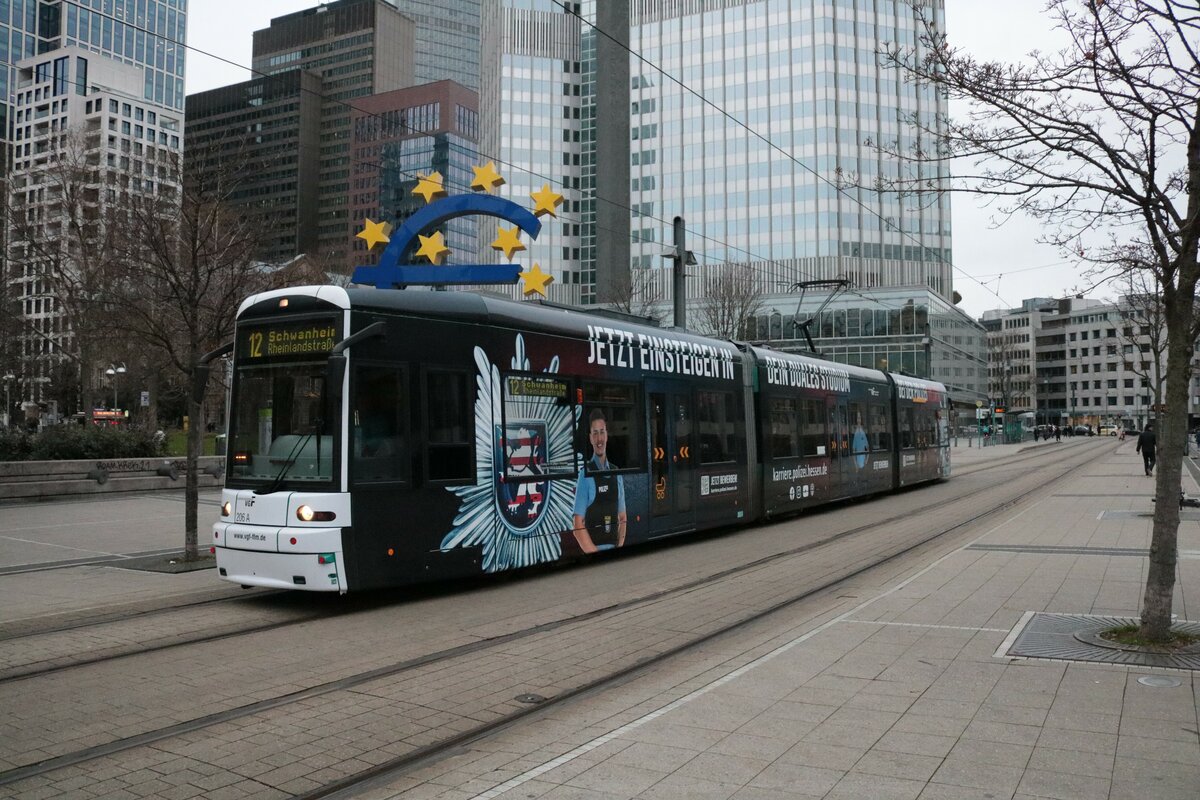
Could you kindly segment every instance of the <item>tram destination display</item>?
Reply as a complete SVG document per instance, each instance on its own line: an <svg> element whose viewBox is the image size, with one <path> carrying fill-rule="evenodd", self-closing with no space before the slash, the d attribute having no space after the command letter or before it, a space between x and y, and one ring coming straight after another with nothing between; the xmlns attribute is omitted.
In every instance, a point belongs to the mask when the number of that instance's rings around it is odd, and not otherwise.
<svg viewBox="0 0 1200 800"><path fill-rule="evenodd" d="M332 320L311 320L307 321L284 321L240 327L237 336L237 354L242 363L268 359L302 358L327 355L339 339L338 325Z"/></svg>

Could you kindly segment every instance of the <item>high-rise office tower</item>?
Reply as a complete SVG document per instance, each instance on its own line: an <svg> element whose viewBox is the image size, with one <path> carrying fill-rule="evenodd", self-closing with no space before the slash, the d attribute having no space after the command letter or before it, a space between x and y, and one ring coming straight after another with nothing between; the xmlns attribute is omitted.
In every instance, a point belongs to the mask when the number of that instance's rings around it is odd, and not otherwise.
<svg viewBox="0 0 1200 800"><path fill-rule="evenodd" d="M477 94L448 79L357 100L353 119L351 221L348 233L353 243L345 274L352 274L355 267L377 264L382 247L369 252L365 241L355 235L362 230L366 220L386 221L396 228L427 204L420 195L413 195L419 176L439 172L450 194L468 194L474 175L472 167L479 164ZM439 227L449 251L444 264L478 264L481 235L487 235L489 243L496 235L495 226L482 225L478 216L453 218Z"/></svg>
<svg viewBox="0 0 1200 800"><path fill-rule="evenodd" d="M252 67L258 75L274 75L303 69L321 75L321 109L317 199L317 255L333 264L345 261L350 247L349 226L351 121L354 99L410 86L414 84L414 62L415 24L387 0L342 0L272 19L269 27L254 32Z"/></svg>
<svg viewBox="0 0 1200 800"><path fill-rule="evenodd" d="M909 3L868 0L724 0L720 2L632 0L632 140L631 207L636 211L633 264L646 268L660 262L663 243L670 241L670 217L682 214L692 235L690 247L702 264L747 263L767 289L801 280L846 277L855 287L925 286L946 298L952 297L949 199L935 192L909 197L872 191L874 180L905 176L934 180L947 176L883 154L877 144L898 140L903 148L930 150L934 144L909 121L915 115L932 128L945 115L946 102L931 86L912 83L882 65L876 53L882 42L916 45L921 24ZM942 28L943 2L936 0L920 10Z"/></svg>
<svg viewBox="0 0 1200 800"><path fill-rule="evenodd" d="M538 262L557 282L550 286L552 300L589 303L606 300L627 281L630 243L629 180L629 21L627 0L556 3L552 0L510 0L485 7L483 26L482 86L480 101L481 149L486 158L495 158L509 182L501 192L518 203L529 204L529 194L547 185L565 197L556 220L545 220L537 241L529 243L528 263Z"/></svg>
<svg viewBox="0 0 1200 800"><path fill-rule="evenodd" d="M874 143L897 140L904 146L931 147L909 120L914 113L932 125L945 111L945 102L931 87L910 83L881 66L875 52L881 42L916 44L920 23L909 4L871 0L598 0L560 3L553 0L508 0L484 30L484 85L481 98L484 149L495 148L515 179L524 171L529 185L548 180L567 197L562 223L545 245L557 278L579 287L581 301L603 300L616 269L600 244L615 228L631 249L626 264L659 277L660 298L670 297L669 263L661 257L672 241L672 218L684 217L699 276L731 265L743 265L765 292L803 280L844 277L857 287L921 286L949 299L951 295L949 200L935 193L910 198L877 193L870 188L877 177L913 176L924 168L883 154ZM626 187L619 201L601 191L605 179L621 180ZM936 0L923 9L941 27L944 4ZM631 229L601 214L618 208Z"/></svg>
<svg viewBox="0 0 1200 800"><path fill-rule="evenodd" d="M15 66L18 61L68 46L77 46L120 62L137 66L142 72L142 86L136 94L143 99L182 111L184 98L185 38L188 0L107 0L103 2L65 3L60 0L25 0L0 3L0 143L7 144L11 120L11 96L16 91ZM7 171L10 162L6 157L0 165L0 172Z"/></svg>
<svg viewBox="0 0 1200 800"><path fill-rule="evenodd" d="M7 344L16 347L5 354L16 361L5 366L20 376L22 399L37 402L61 399L60 410L73 412L74 386L82 370L94 372L101 366L81 354L82 319L92 314L96 293L101 290L94 261L90 271L81 265L104 255L84 251L87 243L103 241L113 216L108 211L131 197L160 197L178 203L180 182L179 163L183 136L181 115L174 107L143 98L144 70L72 45L19 61L14 72L12 168L9 177L5 283L19 324ZM88 342L97 358L94 330ZM87 226L74 225L82 216L92 223Z"/></svg>
<svg viewBox="0 0 1200 800"><path fill-rule="evenodd" d="M0 3L0 199L0 259L8 251L4 238L9 207L8 177L13 161L9 151L15 130L13 103L19 92L17 62L75 45L95 55L138 68L140 83L127 89L132 98L174 111L183 111L187 0L115 0L76 2L57 0L5 0ZM0 336L0 357L6 372L17 368L6 342L15 341L7 323ZM7 280L6 269L0 266L0 280ZM0 296L9 308L13 304ZM94 68L100 62L90 59ZM6 314L4 322L13 322Z"/></svg>
<svg viewBox="0 0 1200 800"><path fill-rule="evenodd" d="M267 263L285 263L300 254L318 252L319 177L322 111L322 79L318 73L300 69L189 95L186 104L186 171L190 174L218 173L238 164L240 180L230 193L227 201L256 220L265 240L259 257Z"/></svg>
<svg viewBox="0 0 1200 800"><path fill-rule="evenodd" d="M416 26L414 51L415 83L424 84L445 80L451 80L476 92L480 86L480 26L481 0L388 0L405 16L413 20Z"/></svg>

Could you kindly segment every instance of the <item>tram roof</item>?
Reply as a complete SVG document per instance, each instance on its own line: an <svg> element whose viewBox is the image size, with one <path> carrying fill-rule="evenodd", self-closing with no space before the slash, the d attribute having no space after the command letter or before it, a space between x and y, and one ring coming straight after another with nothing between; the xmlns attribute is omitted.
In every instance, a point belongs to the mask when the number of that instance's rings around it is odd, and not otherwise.
<svg viewBox="0 0 1200 800"><path fill-rule="evenodd" d="M463 291L435 292L420 292L362 289L347 289L351 310L392 312L439 319L481 323L582 338L589 337L589 327L612 329L652 337L667 338L732 348L734 343L675 328L663 328L610 316L590 313L586 310L535 301L527 302Z"/></svg>
<svg viewBox="0 0 1200 800"><path fill-rule="evenodd" d="M761 364L769 357L791 363L808 363L839 370L858 379L884 381L884 373L879 370L830 361L807 355L774 350L749 344L714 338L675 328L663 328L549 303L515 301L511 299L465 291L408 291L326 286L292 287L268 292L246 299L238 314L261 302L289 295L316 297L350 310L388 312L437 319L489 324L545 333L585 338L590 334L589 327L625 331L635 334L729 347L752 352L756 361ZM939 382L891 373L897 383L918 386L945 392L945 386Z"/></svg>

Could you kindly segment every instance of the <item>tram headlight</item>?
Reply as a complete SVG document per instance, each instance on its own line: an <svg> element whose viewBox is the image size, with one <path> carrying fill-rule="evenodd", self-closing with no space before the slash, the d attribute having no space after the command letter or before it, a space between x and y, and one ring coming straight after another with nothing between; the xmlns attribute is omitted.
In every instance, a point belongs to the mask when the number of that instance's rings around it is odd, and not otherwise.
<svg viewBox="0 0 1200 800"><path fill-rule="evenodd" d="M296 514L298 519L304 522L323 521L333 521L336 517L335 513L331 511L316 511L310 506L305 504L298 507Z"/></svg>
<svg viewBox="0 0 1200 800"><path fill-rule="evenodd" d="M222 504L221 509L221 517L227 517L231 516L232 512L232 503L229 501L227 501Z"/></svg>

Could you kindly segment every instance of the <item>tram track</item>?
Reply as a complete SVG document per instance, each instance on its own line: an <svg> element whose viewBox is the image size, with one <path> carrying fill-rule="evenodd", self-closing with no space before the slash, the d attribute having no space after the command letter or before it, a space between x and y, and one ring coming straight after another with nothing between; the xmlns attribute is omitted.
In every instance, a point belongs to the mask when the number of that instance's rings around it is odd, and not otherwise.
<svg viewBox="0 0 1200 800"><path fill-rule="evenodd" d="M722 570L658 591L575 615L416 657L289 693L69 753L0 773L0 787L69 767L251 717L338 692L349 692L380 681L395 683L397 679L497 651L520 641L616 618L624 613L651 608L764 572L780 563L866 532L892 528L906 515L892 515ZM621 680L722 635L830 589L855 576L899 558L938 539L1013 506L1025 498L1027 491L1005 497L950 525L922 535L851 570L841 570L797 592L791 592L731 622L714 626L699 635L659 647L654 655L628 663L563 689L542 705L512 710L496 718L452 733L364 771L325 784L303 797L326 797L434 757L448 749L517 722L528 715ZM1093 448L1064 464L1058 459L1045 467L1062 467L1062 474L1034 483L1030 491L1043 490L1062 480L1076 466L1093 458ZM922 507L922 516L963 503L997 488L990 484Z"/></svg>
<svg viewBox="0 0 1200 800"><path fill-rule="evenodd" d="M227 628L211 632L197 631L194 635L182 638L172 635L170 640L139 647L125 647L91 656L81 656L79 647L67 642L61 648L65 654L58 658L0 668L0 686L16 681L40 677L64 671L192 645L199 645L237 637L264 633L389 604L394 601L358 597L355 601L347 600L339 607L283 620L249 625L231 630ZM8 636L0 636L0 663L3 663L3 647L7 642L39 635L51 636L71 631L89 631L88 641L95 640L94 632L98 626L123 624L135 619L146 619L153 615L172 615L216 604L245 602L246 598L240 595L215 598L158 609L140 610L130 614ZM897 514L882 521L840 531L802 546L769 555L757 560L697 579L689 584L666 591L686 591L701 585L768 564L775 560L794 556L874 527L896 522L904 514ZM1015 457L965 470L959 474L970 475L983 469L1013 466L1047 456L1049 452ZM283 596L303 605L308 595L271 590L258 593L255 598ZM609 608L608 611L617 611L656 599L660 595L643 596ZM950 500L929 505L930 511L942 507Z"/></svg>

